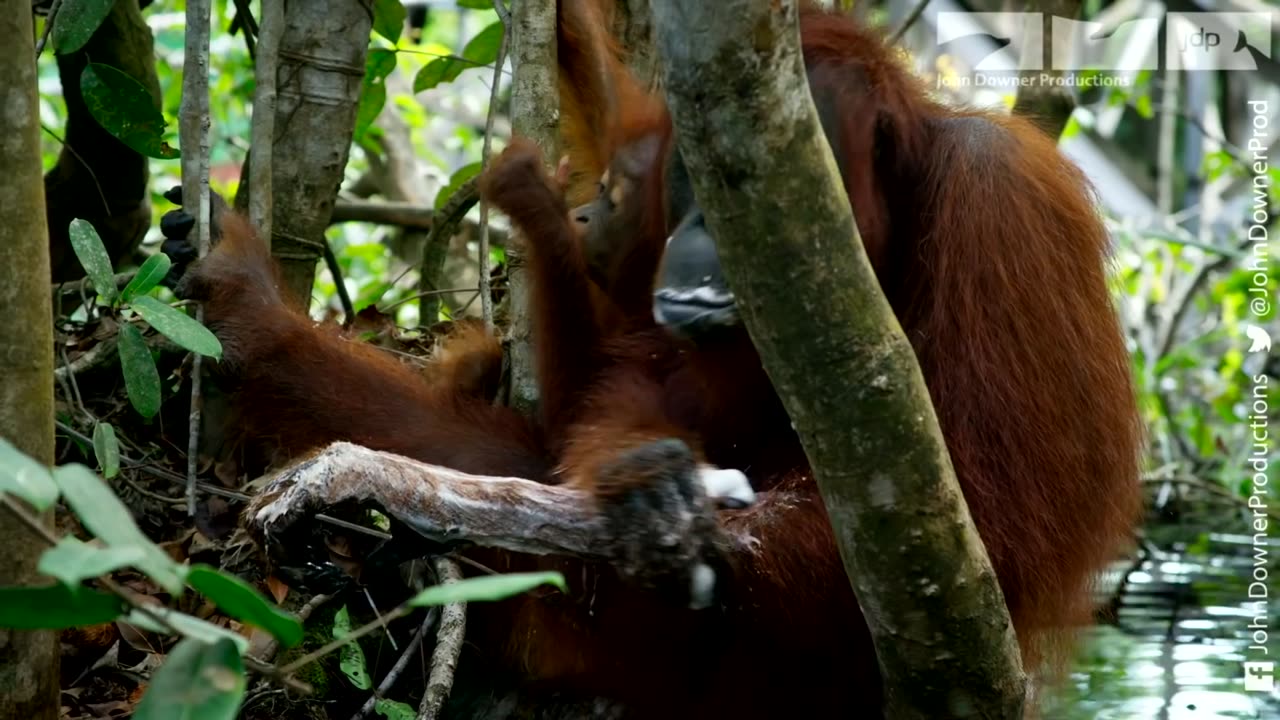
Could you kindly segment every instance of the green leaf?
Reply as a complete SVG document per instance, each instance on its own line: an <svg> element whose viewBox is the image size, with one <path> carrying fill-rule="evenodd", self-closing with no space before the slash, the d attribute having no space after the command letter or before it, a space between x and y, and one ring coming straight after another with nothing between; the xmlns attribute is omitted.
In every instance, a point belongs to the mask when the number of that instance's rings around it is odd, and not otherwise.
<svg viewBox="0 0 1280 720"><path fill-rule="evenodd" d="M493 10L494 6L492 0L457 0L457 6L463 8L485 10Z"/></svg>
<svg viewBox="0 0 1280 720"><path fill-rule="evenodd" d="M135 298L146 294L156 287L168 273L172 264L170 259L165 253L159 253L148 258L139 269L133 278L124 289L121 296L124 302L130 302Z"/></svg>
<svg viewBox="0 0 1280 720"><path fill-rule="evenodd" d="M358 642L353 641L343 645L340 651L340 668L356 687L363 690L371 689L372 683L368 671L363 651ZM333 628L333 639L341 639L349 635L351 631L351 626L348 609L345 605L335 613Z"/></svg>
<svg viewBox="0 0 1280 720"><path fill-rule="evenodd" d="M260 593L239 578L206 565L195 565L188 571L187 582L191 587L209 597L227 614L240 620L268 631L286 647L293 647L303 638L303 626L297 618L276 608Z"/></svg>
<svg viewBox="0 0 1280 720"><path fill-rule="evenodd" d="M363 80L360 99L358 107L354 137L359 138L364 135L383 109L386 101L386 88L384 80L396 68L397 52L379 47L369 52L366 64L366 72Z"/></svg>
<svg viewBox="0 0 1280 720"><path fill-rule="evenodd" d="M116 496L105 482L83 465L72 464L55 468L53 478L62 492L65 501L75 513L85 527L107 546L113 548L136 548L142 557L133 564L172 594L179 594L183 589L184 568L176 563L140 531L127 508Z"/></svg>
<svg viewBox="0 0 1280 720"><path fill-rule="evenodd" d="M226 638L212 643L185 638L171 650L160 668L153 676L145 694L133 714L133 720L235 720L246 692L247 685L243 662L236 646Z"/></svg>
<svg viewBox="0 0 1280 720"><path fill-rule="evenodd" d="M107 251L95 228L88 221L81 219L73 219L69 227L69 238L73 249L80 263L93 283L99 297L106 303L113 303L118 296L114 278L112 264Z"/></svg>
<svg viewBox="0 0 1280 720"><path fill-rule="evenodd" d="M414 720L417 716L416 709L405 703L381 698L376 700L374 708L376 712L389 720Z"/></svg>
<svg viewBox="0 0 1280 720"><path fill-rule="evenodd" d="M82 587L71 588L60 583L41 587L0 587L0 627L18 629L58 629L99 624L115 620L124 610L124 602L113 595Z"/></svg>
<svg viewBox="0 0 1280 720"><path fill-rule="evenodd" d="M119 327L118 348L121 364L121 368L130 402L138 413L148 419L154 416L159 410L161 402L161 387L159 375L149 349L146 345L139 330L130 324L124 323Z"/></svg>
<svg viewBox="0 0 1280 720"><path fill-rule="evenodd" d="M462 57L478 65L491 65L496 62L504 36L505 30L501 21L495 21L481 31L466 44L462 53Z"/></svg>
<svg viewBox="0 0 1280 720"><path fill-rule="evenodd" d="M447 185L438 192L434 202L434 209L438 211L442 209L462 185L481 173L482 163L476 162L462 167L451 176Z"/></svg>
<svg viewBox="0 0 1280 720"><path fill-rule="evenodd" d="M135 547L99 547L87 544L74 537L68 536L62 538L56 546L47 550L41 555L37 567L38 571L56 579L68 586L76 587L84 580L100 577L123 567L134 565L145 560L142 551Z"/></svg>
<svg viewBox="0 0 1280 720"><path fill-rule="evenodd" d="M50 34L50 42L54 51L61 56L78 50L86 44L110 11L116 0L63 0Z"/></svg>
<svg viewBox="0 0 1280 720"><path fill-rule="evenodd" d="M406 10L400 0L374 0L374 10L373 31L390 41L393 45L397 43L403 31L406 17Z"/></svg>
<svg viewBox="0 0 1280 720"><path fill-rule="evenodd" d="M38 511L48 510L57 500L59 495L57 485L53 482L49 469L24 453L4 438L0 436L0 493L9 494L26 502Z"/></svg>
<svg viewBox="0 0 1280 720"><path fill-rule="evenodd" d="M433 60L423 67L415 76L413 90L414 94L434 88L443 83L451 82L457 78L463 70L467 69L473 65L460 57L453 56L445 56Z"/></svg>
<svg viewBox="0 0 1280 720"><path fill-rule="evenodd" d="M145 156L161 159L173 159L180 156L179 151L166 143L163 138L166 123L151 94L140 82L119 69L100 63L88 63L81 74L80 81L82 94L89 112L102 127L130 148Z"/></svg>
<svg viewBox="0 0 1280 720"><path fill-rule="evenodd" d="M563 591L567 591L563 576L558 572L536 572L486 576L466 579L458 582L430 587L420 592L408 601L409 606L420 607L442 605L460 602L473 602L502 600L527 591L544 584L550 584Z"/></svg>
<svg viewBox="0 0 1280 720"><path fill-rule="evenodd" d="M153 619L151 615L158 616L170 625L183 637L210 643L225 639L234 643L240 654L246 653L250 645L247 639L227 629L201 619L163 607L155 606L149 608L150 615L135 609L125 617L124 621L136 626L140 629L160 634L170 634L169 628Z"/></svg>
<svg viewBox="0 0 1280 720"><path fill-rule="evenodd" d="M220 342L214 334L198 322L184 313L150 296L140 296L130 306L155 329L178 345L193 352L216 359L221 357L222 349Z"/></svg>
<svg viewBox="0 0 1280 720"><path fill-rule="evenodd" d="M93 443L94 453L100 470L105 478L110 479L118 474L120 458L119 447L114 428L110 423L100 422L95 425L93 433Z"/></svg>

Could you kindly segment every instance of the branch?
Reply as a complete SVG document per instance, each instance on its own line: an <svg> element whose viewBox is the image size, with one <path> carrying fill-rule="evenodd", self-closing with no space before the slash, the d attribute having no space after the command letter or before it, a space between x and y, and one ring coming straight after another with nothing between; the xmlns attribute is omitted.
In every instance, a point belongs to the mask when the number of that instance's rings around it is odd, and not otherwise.
<svg viewBox="0 0 1280 720"><path fill-rule="evenodd" d="M466 603L458 602L444 606L441 613L436 645L431 657L430 672L425 693L418 710L417 720L436 720L451 690L465 635L466 623ZM451 559L438 557L434 563L440 585L457 583L462 577L458 565Z"/></svg>
<svg viewBox="0 0 1280 720"><path fill-rule="evenodd" d="M371 502L422 536L444 544L467 543L528 554L564 556L598 560L609 559L605 530L591 494L563 487L546 485L523 479L472 475L339 441L312 458L277 473L263 493L254 499L246 512L250 529L262 544L287 543L283 536L308 514L350 502Z"/></svg>
<svg viewBox="0 0 1280 720"><path fill-rule="evenodd" d="M427 231L431 231L436 213L432 207L409 202L403 202L355 200L340 200L336 203L330 222L333 224L347 222L364 222Z"/></svg>
<svg viewBox="0 0 1280 720"><path fill-rule="evenodd" d="M1021 718L1027 693L1018 647L998 583L964 501L912 347L902 333L866 257L837 169L810 96L799 42L797 0L653 0L655 30L677 142L748 331L804 445L876 649L885 684L887 718L957 717ZM967 712L956 708L955 698L967 697Z"/></svg>

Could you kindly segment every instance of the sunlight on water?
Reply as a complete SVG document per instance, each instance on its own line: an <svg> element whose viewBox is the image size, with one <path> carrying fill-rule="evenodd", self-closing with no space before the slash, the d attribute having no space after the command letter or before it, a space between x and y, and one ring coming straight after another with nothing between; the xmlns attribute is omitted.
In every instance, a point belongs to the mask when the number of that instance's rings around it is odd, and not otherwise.
<svg viewBox="0 0 1280 720"><path fill-rule="evenodd" d="M1244 692L1242 666L1248 641L1246 626L1255 616L1246 591L1254 561L1248 537L1209 534L1198 544L1204 552L1190 553L1177 544L1175 552L1158 551L1129 572L1117 606L1118 622L1091 629L1083 643L1068 683L1045 698L1043 717L1050 720L1280 720L1280 688L1269 693ZM1273 633L1280 632L1280 604L1272 601L1270 622ZM1272 642L1273 657L1279 644Z"/></svg>

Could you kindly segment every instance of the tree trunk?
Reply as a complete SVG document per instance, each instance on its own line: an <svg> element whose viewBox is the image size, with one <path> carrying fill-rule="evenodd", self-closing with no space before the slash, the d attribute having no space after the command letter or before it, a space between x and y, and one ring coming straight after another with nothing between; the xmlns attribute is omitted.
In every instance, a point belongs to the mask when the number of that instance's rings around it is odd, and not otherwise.
<svg viewBox="0 0 1280 720"><path fill-rule="evenodd" d="M53 360L52 309L48 285L50 273L44 190L41 178L39 109L35 65L33 16L29 0L3 0L0 4L0 169L0 206L4 212L4 222L0 224L0 267L6 268L6 281L0 284L0 412L0 435L42 463L53 464ZM0 629L0 718L54 720L59 714L58 647L56 633ZM35 566L43 547L11 514L0 512L0 573L0 585L30 584L36 579Z"/></svg>
<svg viewBox="0 0 1280 720"><path fill-rule="evenodd" d="M324 254L324 239L349 154L363 78L373 14L370 4L343 0L292 1L286 4L277 75L277 93L272 164L273 200L271 248L280 265L283 282L290 300L305 307L310 297L317 262ZM253 178L248 174L238 191L236 207L247 206L247 193Z"/></svg>
<svg viewBox="0 0 1280 720"><path fill-rule="evenodd" d="M654 28L678 144L747 328L802 441L820 489L846 567L871 632L885 684L886 718L1022 718L1026 687L1015 638L1001 591L960 489L919 366L866 258L836 165L809 94L799 43L797 0L653 0Z"/></svg>

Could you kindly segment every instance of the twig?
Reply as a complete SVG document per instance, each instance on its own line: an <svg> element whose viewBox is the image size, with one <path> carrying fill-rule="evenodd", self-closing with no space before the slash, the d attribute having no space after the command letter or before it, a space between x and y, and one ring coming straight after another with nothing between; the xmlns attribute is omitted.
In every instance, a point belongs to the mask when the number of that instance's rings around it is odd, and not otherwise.
<svg viewBox="0 0 1280 720"><path fill-rule="evenodd" d="M62 349L63 359L63 364L54 371L55 379L61 382L69 378L74 382L75 376L79 374L97 367L106 363L118 347L115 335L103 339L91 348L72 361L67 360L65 348ZM77 389L76 398L83 409L83 402Z"/></svg>
<svg viewBox="0 0 1280 720"><path fill-rule="evenodd" d="M432 654L430 672L425 693L418 710L417 720L436 720L451 690L465 634L466 624L466 603L460 602L446 605L442 608L437 635L437 642ZM456 562L444 557L437 557L434 562L439 582L443 586L461 581L461 572Z"/></svg>
<svg viewBox="0 0 1280 720"><path fill-rule="evenodd" d="M364 597L368 604L376 619L381 619L381 614L367 586L362 588ZM388 628L384 625L384 633L392 651L398 651L399 649L393 635Z"/></svg>
<svg viewBox="0 0 1280 720"><path fill-rule="evenodd" d="M887 41L887 45L897 45L904 35L919 19L932 0L919 0L899 27L889 37Z"/></svg>
<svg viewBox="0 0 1280 720"><path fill-rule="evenodd" d="M35 50L36 58L39 58L49 38L57 15L62 5L62 0L54 0L49 10L41 36L35 46Z"/></svg>
<svg viewBox="0 0 1280 720"><path fill-rule="evenodd" d="M209 181L209 96L208 75L211 10L210 0L187 0L182 97L180 112L180 140L183 152L182 168L183 196L188 204L193 197L197 199L196 243L199 257L203 258L209 252L211 211ZM187 453L187 515L194 517L196 510L196 487L198 470L202 396L201 391L203 356L197 352L193 357L191 398L188 428L189 433ZM203 306L197 306L195 319L203 324Z"/></svg>
<svg viewBox="0 0 1280 720"><path fill-rule="evenodd" d="M96 293L97 289L94 285L91 278L86 277L79 280L58 284L54 290L61 295L81 294L91 291ZM114 274L113 280L117 290L123 289L136 276L136 270Z"/></svg>
<svg viewBox="0 0 1280 720"><path fill-rule="evenodd" d="M323 242L323 254L326 265L334 281L337 294L344 311L344 317L343 328L349 328L354 321L356 316L352 300L346 287L341 268L328 238L322 236Z"/></svg>
<svg viewBox="0 0 1280 720"><path fill-rule="evenodd" d="M276 108L276 88L279 42L283 24L283 0L262 0L255 63L255 87L251 135L249 218L270 247L272 237L273 187L272 166ZM247 8L241 8L239 12L248 16ZM246 24L245 37L251 35Z"/></svg>
<svg viewBox="0 0 1280 720"><path fill-rule="evenodd" d="M397 300L389 304L379 307L380 312L385 313L405 303L419 299L454 293L461 293L466 292L479 293L478 287L460 287L458 288L449 288L419 292Z"/></svg>
<svg viewBox="0 0 1280 720"><path fill-rule="evenodd" d="M326 594L317 594L308 600L294 615L300 623L305 623L317 608L331 600L333 596ZM269 636L269 641L265 643L259 653L259 658L265 662L273 660L279 648L279 643L274 636Z"/></svg>
<svg viewBox="0 0 1280 720"><path fill-rule="evenodd" d="M97 193L102 203L104 213L111 215L111 209L101 185L93 169L87 161L75 151L75 149L70 145L59 135L46 125L42 124L41 127L43 132L49 135L53 138L80 163L84 170L88 173L94 184Z"/></svg>
<svg viewBox="0 0 1280 720"><path fill-rule="evenodd" d="M439 615L439 609L432 607L426 614L421 625L409 642L397 661L392 667L371 696L353 716L351 720L363 720L372 711L378 699L386 696L421 646L423 640Z"/></svg>
<svg viewBox="0 0 1280 720"><path fill-rule="evenodd" d="M60 367L55 369L55 378L63 388L69 402L86 418L92 420L92 416L88 411L83 401L74 372L68 370L70 364L64 343L59 342L58 346L60 361ZM65 370L59 374L57 370Z"/></svg>
<svg viewBox="0 0 1280 720"><path fill-rule="evenodd" d="M511 34L509 17L503 17L505 10L500 0L494 0L494 5L503 23L504 31L495 62L489 105L482 148L481 169L482 174L489 166L494 121L501 83L502 71ZM482 315L486 330L492 334L494 328L490 272L488 221L489 208L487 202L481 197L479 209L479 284ZM441 628L448 624L442 619Z"/></svg>
<svg viewBox="0 0 1280 720"><path fill-rule="evenodd" d="M1222 254L1212 258L1206 258L1197 268L1195 272L1167 303L1171 310L1165 315L1166 321L1161 325L1151 362L1157 362L1169 352L1174 342L1178 328L1196 293L1213 272L1224 266L1237 256ZM1239 249L1246 247L1249 241L1246 237L1239 245Z"/></svg>
<svg viewBox="0 0 1280 720"><path fill-rule="evenodd" d="M386 625L410 614L415 609L405 605L401 605L374 621L362 626L345 635L340 638L336 638L320 648L307 654L280 668L279 672L284 675L290 675L299 669L344 646L352 643L360 638L380 629Z"/></svg>
<svg viewBox="0 0 1280 720"><path fill-rule="evenodd" d="M479 201L478 186L478 178L472 178L457 188L454 193L440 210L435 213L434 224L423 248L438 247L440 243L451 237L466 214ZM420 306L420 323L428 325L435 321L439 306L425 301L434 296L429 294L420 295L424 302ZM419 277L419 292L429 293L438 289L430 286L435 279L426 267L426 258L424 252L424 260ZM479 287L487 287L486 282L482 279Z"/></svg>
<svg viewBox="0 0 1280 720"><path fill-rule="evenodd" d="M228 30L233 36L237 28L241 29L250 59L256 62L257 54L255 43L255 38L259 33L259 28L250 8L249 0L234 0L236 13L232 23Z"/></svg>

